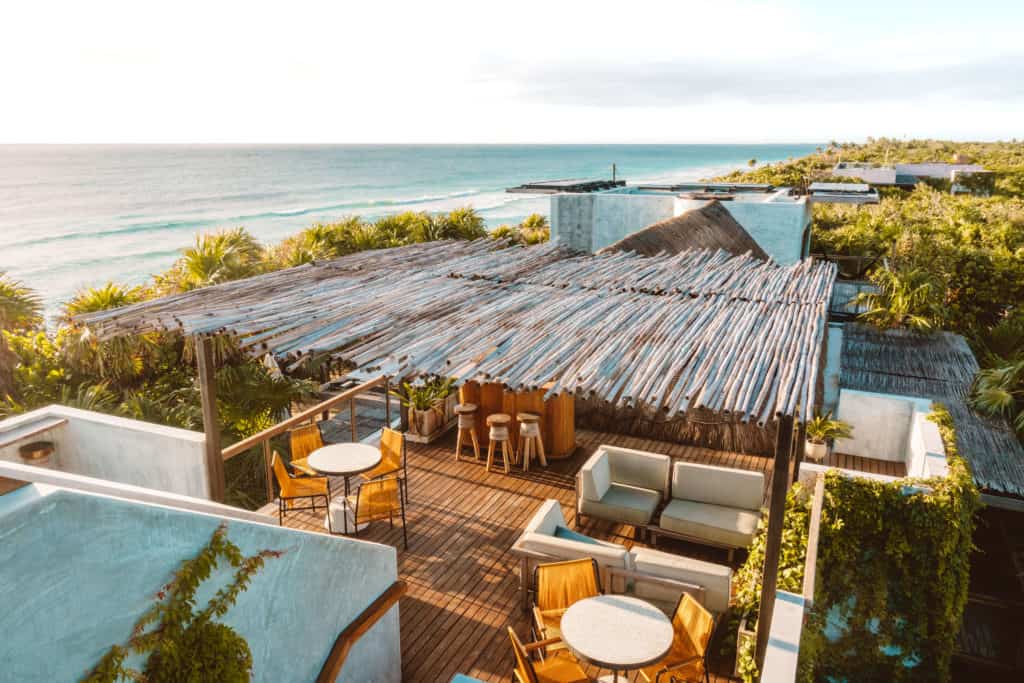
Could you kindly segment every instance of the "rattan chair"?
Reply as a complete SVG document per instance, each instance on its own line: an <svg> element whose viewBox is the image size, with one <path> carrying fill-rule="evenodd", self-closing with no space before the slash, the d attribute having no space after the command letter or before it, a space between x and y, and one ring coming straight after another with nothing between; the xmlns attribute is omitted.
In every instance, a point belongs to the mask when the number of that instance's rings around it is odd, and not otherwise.
<svg viewBox="0 0 1024 683"><path fill-rule="evenodd" d="M678 602L672 621L674 632L673 642L669 652L662 661L640 670L640 678L648 683L704 682L709 683L708 652L715 625L714 617L688 593L684 593Z"/></svg>
<svg viewBox="0 0 1024 683"><path fill-rule="evenodd" d="M295 477L289 474L278 452L274 451L272 455L272 468L279 487L278 503L279 523L283 526L283 518L286 511L317 510L316 501L319 497L323 497L325 502L323 509L326 511L330 503L330 485L328 477ZM309 498L310 506L296 507L293 501L305 499ZM330 518L328 514L328 525L330 531Z"/></svg>
<svg viewBox="0 0 1024 683"><path fill-rule="evenodd" d="M597 562L592 557L574 560L541 564L535 566L533 584L535 593L533 612L534 628L539 640L559 639L561 635L560 624L562 616L571 605L580 600L602 594ZM556 643L548 648L549 653L564 648L564 644Z"/></svg>
<svg viewBox="0 0 1024 683"><path fill-rule="evenodd" d="M324 446L321 432L317 423L298 427L290 431L291 458L290 465L293 469L303 474L316 475L317 473L308 463L308 456L314 451Z"/></svg>
<svg viewBox="0 0 1024 683"><path fill-rule="evenodd" d="M585 683L591 681L586 673L567 649L546 657L542 662L534 662L531 657L532 652L549 646L558 642L557 639L544 640L524 645L509 626L508 630L515 658L514 680L518 683Z"/></svg>
<svg viewBox="0 0 1024 683"><path fill-rule="evenodd" d="M355 535L358 536L360 526L375 521L388 520L393 527L395 513L399 513L402 521L403 541L405 549L408 549L407 529L404 499L404 482L400 477L393 476L364 481L358 487L355 493L349 497L349 504L354 507Z"/></svg>

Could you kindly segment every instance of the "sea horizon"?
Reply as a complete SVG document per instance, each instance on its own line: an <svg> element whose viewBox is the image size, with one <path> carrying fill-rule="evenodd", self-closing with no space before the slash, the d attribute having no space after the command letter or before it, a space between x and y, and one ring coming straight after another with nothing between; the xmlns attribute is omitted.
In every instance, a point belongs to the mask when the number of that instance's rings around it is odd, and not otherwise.
<svg viewBox="0 0 1024 683"><path fill-rule="evenodd" d="M507 194L505 188L542 179L577 177L610 177L613 162L620 178L632 183L674 182L700 179L746 167L751 158L763 164L813 152L816 143L710 144L193 144L4 144L0 145L0 269L39 292L49 317L79 289L112 281L132 285L142 284L169 267L198 234L242 225L265 244L272 244L311 225L358 215L368 219L409 210L435 213L472 205L490 227L517 223L531 213L548 214L548 196Z"/></svg>

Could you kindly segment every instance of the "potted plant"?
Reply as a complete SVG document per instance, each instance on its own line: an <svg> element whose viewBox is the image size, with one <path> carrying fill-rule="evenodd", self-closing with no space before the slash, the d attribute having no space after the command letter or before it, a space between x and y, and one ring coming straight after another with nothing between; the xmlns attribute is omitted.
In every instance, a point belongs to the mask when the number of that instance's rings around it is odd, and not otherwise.
<svg viewBox="0 0 1024 683"><path fill-rule="evenodd" d="M448 409L449 397L453 395L451 389L453 380L437 377L432 377L419 384L403 382L398 390L392 392L392 395L398 398L402 406L408 410L409 434L428 438L445 427L449 420L448 413L453 413L454 406Z"/></svg>
<svg viewBox="0 0 1024 683"><path fill-rule="evenodd" d="M852 426L845 422L832 419L832 412L822 415L817 413L806 425L805 457L813 461L820 461L824 459L827 452L828 442L837 438L852 438Z"/></svg>

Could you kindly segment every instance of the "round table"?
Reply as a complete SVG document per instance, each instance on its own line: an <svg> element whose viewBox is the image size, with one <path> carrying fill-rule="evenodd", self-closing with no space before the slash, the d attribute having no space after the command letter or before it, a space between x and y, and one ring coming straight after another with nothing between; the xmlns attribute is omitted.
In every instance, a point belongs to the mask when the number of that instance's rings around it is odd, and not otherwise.
<svg viewBox="0 0 1024 683"><path fill-rule="evenodd" d="M568 608L561 618L561 633L563 640L572 653L585 662L613 671L613 677L601 679L617 681L620 672L628 672L659 662L670 650L674 635L671 621L656 607L640 599L619 595L601 595L576 602Z"/></svg>
<svg viewBox="0 0 1024 683"><path fill-rule="evenodd" d="M324 446L312 452L308 457L307 461L310 467L321 474L339 476L344 477L344 487L345 505L348 505L348 498L350 494L349 477L371 470L382 461L382 454L379 448L359 443L343 443ZM347 515L343 515L343 533L348 533ZM326 513L330 516L330 510Z"/></svg>

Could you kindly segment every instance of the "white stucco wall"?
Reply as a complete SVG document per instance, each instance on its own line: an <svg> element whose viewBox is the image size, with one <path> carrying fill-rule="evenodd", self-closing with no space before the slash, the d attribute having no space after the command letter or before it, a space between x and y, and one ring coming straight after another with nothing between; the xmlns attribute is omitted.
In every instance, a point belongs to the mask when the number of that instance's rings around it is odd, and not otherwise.
<svg viewBox="0 0 1024 683"><path fill-rule="evenodd" d="M806 201L734 201L721 202L733 217L771 258L781 265L787 265L797 262L805 256L804 241L804 233L811 221L810 208ZM680 212L699 206L703 201L679 199L677 205Z"/></svg>
<svg viewBox="0 0 1024 683"><path fill-rule="evenodd" d="M796 680L798 666L800 642L804 618L805 602L803 596L785 591L777 591L776 596L763 668L760 679L761 683L791 683Z"/></svg>
<svg viewBox="0 0 1024 683"><path fill-rule="evenodd" d="M853 439L837 439L833 450L845 454L906 463L908 476L945 475L945 453L937 427L928 418L931 412L931 401L919 398L844 389L840 390L836 417L853 426Z"/></svg>
<svg viewBox="0 0 1024 683"><path fill-rule="evenodd" d="M199 498L209 499L209 486L205 460L205 436L201 433L61 406L50 406L0 422L0 432L51 417L68 419L66 424L0 450L0 459L21 462L17 449L20 444L37 440L53 440L55 451L50 460L50 468L60 471Z"/></svg>
<svg viewBox="0 0 1024 683"><path fill-rule="evenodd" d="M551 213L552 239L581 250L593 252L610 245L633 233L674 215L674 197L668 194L659 195L610 193L590 193L586 194L557 194L551 196Z"/></svg>
<svg viewBox="0 0 1024 683"><path fill-rule="evenodd" d="M836 323L830 323L827 328L825 365L823 373L823 382L824 386L823 405L825 412L835 412L839 396L842 365L843 325Z"/></svg>

